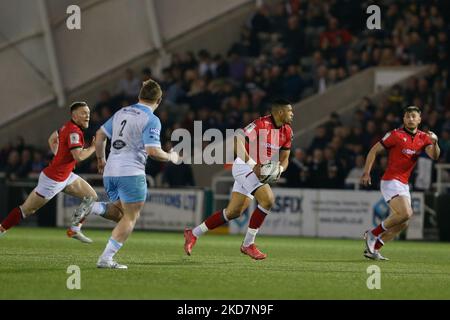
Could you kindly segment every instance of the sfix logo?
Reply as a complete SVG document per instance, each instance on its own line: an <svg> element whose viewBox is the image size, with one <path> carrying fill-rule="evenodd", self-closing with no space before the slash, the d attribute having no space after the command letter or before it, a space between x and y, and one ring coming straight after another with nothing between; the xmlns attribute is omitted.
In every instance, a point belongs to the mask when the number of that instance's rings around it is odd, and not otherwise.
<svg viewBox="0 0 450 320"><path fill-rule="evenodd" d="M272 207L272 212L277 213L283 213L287 212L294 213L301 213L303 212L302 207L302 203L303 197L291 196L277 196L275 200L275 204L273 208Z"/></svg>

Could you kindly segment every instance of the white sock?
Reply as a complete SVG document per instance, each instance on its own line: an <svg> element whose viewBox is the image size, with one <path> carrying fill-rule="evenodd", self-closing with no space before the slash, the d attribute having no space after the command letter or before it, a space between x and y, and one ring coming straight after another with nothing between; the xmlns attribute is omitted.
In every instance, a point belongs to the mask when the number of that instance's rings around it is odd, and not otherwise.
<svg viewBox="0 0 450 320"><path fill-rule="evenodd" d="M77 233L80 232L80 228L81 230L80 226L71 226L70 228L72 231Z"/></svg>
<svg viewBox="0 0 450 320"><path fill-rule="evenodd" d="M27 216L23 213L25 212L23 210L20 205L19 208L21 212L22 217L24 220Z"/></svg>
<svg viewBox="0 0 450 320"><path fill-rule="evenodd" d="M224 219L227 223L229 220L226 214L226 209L222 209L224 210L222 212L223 216Z"/></svg>
<svg viewBox="0 0 450 320"><path fill-rule="evenodd" d="M248 228L244 241L243 246L246 247L247 247L254 243L256 235L257 234L259 229L256 229Z"/></svg>
<svg viewBox="0 0 450 320"><path fill-rule="evenodd" d="M198 238L199 237L205 233L209 230L205 223L205 221L198 226L194 228L192 232L193 232L194 236Z"/></svg>
<svg viewBox="0 0 450 320"><path fill-rule="evenodd" d="M110 261L113 257L119 250L123 245L123 243L120 243L112 238L113 237L110 237L104 251L101 256L102 260Z"/></svg>
<svg viewBox="0 0 450 320"><path fill-rule="evenodd" d="M95 202L91 210L91 214L95 215L102 216L106 213L107 207L107 203L105 202Z"/></svg>

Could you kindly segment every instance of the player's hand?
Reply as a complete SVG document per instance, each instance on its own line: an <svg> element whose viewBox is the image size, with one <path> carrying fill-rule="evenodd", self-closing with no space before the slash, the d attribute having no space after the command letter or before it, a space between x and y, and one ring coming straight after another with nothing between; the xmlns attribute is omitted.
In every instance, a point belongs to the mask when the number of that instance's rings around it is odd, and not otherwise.
<svg viewBox="0 0 450 320"><path fill-rule="evenodd" d="M106 167L106 162L104 158L97 158L97 166L98 172L99 174L103 174L104 170L105 165Z"/></svg>
<svg viewBox="0 0 450 320"><path fill-rule="evenodd" d="M178 154L177 152L173 151L173 149L170 149L169 153L168 151L168 161L169 161L175 164L180 164L181 162L181 158Z"/></svg>
<svg viewBox="0 0 450 320"><path fill-rule="evenodd" d="M371 184L371 178L370 173L364 172L360 180L360 183L364 186L370 186Z"/></svg>
<svg viewBox="0 0 450 320"><path fill-rule="evenodd" d="M282 174L286 169L282 166L281 165L280 161L279 163L278 161L278 166L279 170L276 180L277 181L279 180Z"/></svg>
<svg viewBox="0 0 450 320"><path fill-rule="evenodd" d="M95 146L96 138L97 137L93 136L91 143L89 147L89 149L91 152L95 152Z"/></svg>
<svg viewBox="0 0 450 320"><path fill-rule="evenodd" d="M255 173L259 180L260 178L261 180L261 164L256 164L253 168L253 172Z"/></svg>
<svg viewBox="0 0 450 320"><path fill-rule="evenodd" d="M434 145L435 144L438 142L438 138L436 134L434 132L430 131L427 132L427 133L431 139Z"/></svg>

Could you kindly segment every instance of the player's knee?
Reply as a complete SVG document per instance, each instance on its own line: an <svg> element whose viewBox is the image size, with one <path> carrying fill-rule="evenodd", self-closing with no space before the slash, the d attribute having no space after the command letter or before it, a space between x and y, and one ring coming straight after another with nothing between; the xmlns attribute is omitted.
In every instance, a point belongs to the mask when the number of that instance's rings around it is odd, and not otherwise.
<svg viewBox="0 0 450 320"><path fill-rule="evenodd" d="M123 213L121 211L117 211L116 215L114 216L115 222L119 222L123 217Z"/></svg>
<svg viewBox="0 0 450 320"><path fill-rule="evenodd" d="M225 212L226 215L229 220L235 219L239 217L244 210L243 210L240 208L227 208Z"/></svg>
<svg viewBox="0 0 450 320"><path fill-rule="evenodd" d="M115 214L113 215L109 215L107 218L117 223L120 222L121 218L122 220L123 215L121 214Z"/></svg>
<svg viewBox="0 0 450 320"><path fill-rule="evenodd" d="M409 226L409 221L406 221L401 224L401 229L404 230Z"/></svg>
<svg viewBox="0 0 450 320"><path fill-rule="evenodd" d="M408 220L412 217L413 213L412 209L410 208L406 211L407 217L408 215Z"/></svg>
<svg viewBox="0 0 450 320"><path fill-rule="evenodd" d="M133 221L135 222L139 219L140 215L140 212L138 212L134 214L133 217Z"/></svg>
<svg viewBox="0 0 450 320"><path fill-rule="evenodd" d="M259 200L259 205L268 210L269 210L274 206L275 200L273 194L269 195L260 201Z"/></svg>
<svg viewBox="0 0 450 320"><path fill-rule="evenodd" d="M402 221L402 223L407 223L410 218L411 218L412 214L412 210L406 209L401 211L400 210L399 215Z"/></svg>

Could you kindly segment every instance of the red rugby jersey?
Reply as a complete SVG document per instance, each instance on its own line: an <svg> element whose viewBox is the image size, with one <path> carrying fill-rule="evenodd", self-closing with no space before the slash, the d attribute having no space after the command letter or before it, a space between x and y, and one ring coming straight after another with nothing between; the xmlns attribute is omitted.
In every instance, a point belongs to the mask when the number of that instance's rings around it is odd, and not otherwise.
<svg viewBox="0 0 450 320"><path fill-rule="evenodd" d="M46 176L55 181L65 181L74 169L76 164L76 161L71 154L71 150L78 148L82 148L84 145L84 137L82 129L71 120L58 130L58 149L56 154L48 166L43 171Z"/></svg>
<svg viewBox="0 0 450 320"><path fill-rule="evenodd" d="M251 158L255 160L258 164L265 163L271 160L274 160L275 155L278 154L279 150L289 150L291 147L292 137L293 135L291 126L289 124L285 124L277 128L272 116L268 115L257 119L248 125L243 129L246 137L247 137L245 147ZM279 154L277 159L279 161Z"/></svg>
<svg viewBox="0 0 450 320"><path fill-rule="evenodd" d="M388 151L388 163L387 168L381 180L397 180L405 184L408 184L409 178L419 156L426 147L433 144L432 140L425 132L418 130L415 134L411 134L403 128L399 128L387 133L380 142Z"/></svg>

